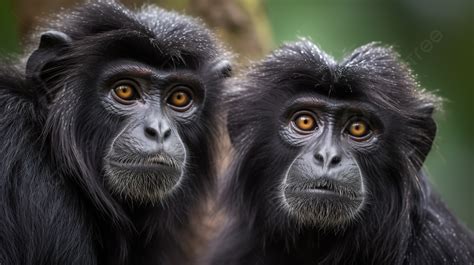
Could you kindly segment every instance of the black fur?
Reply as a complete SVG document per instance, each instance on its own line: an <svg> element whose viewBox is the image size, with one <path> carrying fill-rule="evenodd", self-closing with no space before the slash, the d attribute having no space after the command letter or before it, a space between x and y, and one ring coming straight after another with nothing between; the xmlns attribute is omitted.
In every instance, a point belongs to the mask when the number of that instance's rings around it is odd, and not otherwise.
<svg viewBox="0 0 474 265"><path fill-rule="evenodd" d="M432 189L421 167L435 137L436 127L431 114L439 104L439 99L419 87L410 71L392 49L375 44L369 44L357 49L343 61L337 62L309 41L303 40L284 46L250 68L248 72L240 79L228 105L228 128L235 150L235 158L229 171L230 175L223 194L223 201L228 213L230 222L216 240L211 256L211 264L273 264L375 264L474 264L474 235L453 216ZM277 132L282 125L278 119L284 111L285 101L299 95L323 96L350 102L364 102L371 105L385 125L384 133L378 151L366 156L356 156L363 173L368 196L361 212L349 223L335 227L303 225L288 214L280 202L282 177L298 152L282 143Z"/></svg>
<svg viewBox="0 0 474 265"><path fill-rule="evenodd" d="M214 172L213 140L215 136L218 110L216 104L219 99L224 77L229 75L229 67L216 74L215 67L226 61L227 54L209 31L197 20L151 6L133 12L112 1L99 1L78 7L72 11L59 15L43 29L51 32L42 35L41 46L28 59L28 63L4 63L0 70L0 174L0 265L21 264L182 264L185 259L187 239L182 234L186 231L191 213L212 189ZM205 104L200 112L199 123L182 128L185 142L190 152L184 179L179 189L155 206L134 205L114 199L104 185L102 161L107 144L120 127L121 121L108 115L95 96L97 88L96 73L111 59L133 60L165 70L188 69L195 72L205 91ZM51 45L55 49L45 49Z"/></svg>

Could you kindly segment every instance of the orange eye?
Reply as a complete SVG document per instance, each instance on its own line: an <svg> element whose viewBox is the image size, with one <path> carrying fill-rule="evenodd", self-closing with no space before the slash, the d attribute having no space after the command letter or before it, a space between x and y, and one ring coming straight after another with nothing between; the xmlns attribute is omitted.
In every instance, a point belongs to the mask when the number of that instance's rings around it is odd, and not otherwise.
<svg viewBox="0 0 474 265"><path fill-rule="evenodd" d="M303 113L298 115L297 115L293 121L293 122L297 129L304 132L308 132L312 131L317 127L317 123L315 118L314 116L307 113Z"/></svg>
<svg viewBox="0 0 474 265"><path fill-rule="evenodd" d="M359 120L351 123L348 128L348 133L352 136L356 138L362 138L366 136L370 133L370 130L366 122Z"/></svg>
<svg viewBox="0 0 474 265"><path fill-rule="evenodd" d="M178 88L173 91L170 95L167 100L167 103L175 110L180 111L184 111L188 109L191 105L192 101L192 95L190 90L186 88Z"/></svg>
<svg viewBox="0 0 474 265"><path fill-rule="evenodd" d="M130 104L130 101L135 100L139 97L138 93L136 91L135 87L131 84L122 83L115 86L113 90L115 98L121 103L126 104Z"/></svg>

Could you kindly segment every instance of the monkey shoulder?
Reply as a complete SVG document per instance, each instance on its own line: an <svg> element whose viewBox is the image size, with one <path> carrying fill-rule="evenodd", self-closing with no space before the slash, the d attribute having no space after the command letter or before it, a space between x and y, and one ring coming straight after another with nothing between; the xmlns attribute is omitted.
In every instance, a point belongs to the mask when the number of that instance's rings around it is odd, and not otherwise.
<svg viewBox="0 0 474 265"><path fill-rule="evenodd" d="M55 171L42 148L41 134L44 121L44 110L39 101L36 93L19 70L15 68L2 65L0 69L0 153L2 157L0 161L0 264L96 264L92 239L89 237L87 221L80 213L81 206L71 194L74 192Z"/></svg>
<svg viewBox="0 0 474 265"><path fill-rule="evenodd" d="M405 258L405 264L474 264L474 233L471 231L454 216L441 199L439 195L433 192L430 197L423 212L423 218L412 228L412 239Z"/></svg>

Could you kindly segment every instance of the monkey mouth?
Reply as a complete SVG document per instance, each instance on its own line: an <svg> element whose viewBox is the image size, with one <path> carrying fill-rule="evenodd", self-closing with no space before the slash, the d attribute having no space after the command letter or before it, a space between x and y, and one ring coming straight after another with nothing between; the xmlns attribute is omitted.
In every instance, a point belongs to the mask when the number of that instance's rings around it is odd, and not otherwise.
<svg viewBox="0 0 474 265"><path fill-rule="evenodd" d="M326 178L320 178L316 179L302 179L294 180L285 187L283 197L283 203L290 215L294 217L297 222L307 225L322 227L329 226L338 226L350 222L363 204L363 193L359 191L355 191L354 188L344 184L337 180Z"/></svg>
<svg viewBox="0 0 474 265"><path fill-rule="evenodd" d="M159 155L151 156L146 159L145 160L143 164L157 165L170 166L168 167L179 168L178 163L175 159L170 156L160 154L162 155Z"/></svg>
<svg viewBox="0 0 474 265"><path fill-rule="evenodd" d="M342 184L332 180L324 179L309 181L300 181L290 184L285 187L285 192L290 195L295 195L299 194L304 195L319 195L328 196L347 197L353 199L359 197L357 193L350 188L346 187Z"/></svg>
<svg viewBox="0 0 474 265"><path fill-rule="evenodd" d="M178 161L169 155L162 153L150 155L142 156L138 156L123 158L119 157L109 158L107 161L110 166L126 169L134 170L148 170L171 169L175 169L177 170L181 168L179 161Z"/></svg>

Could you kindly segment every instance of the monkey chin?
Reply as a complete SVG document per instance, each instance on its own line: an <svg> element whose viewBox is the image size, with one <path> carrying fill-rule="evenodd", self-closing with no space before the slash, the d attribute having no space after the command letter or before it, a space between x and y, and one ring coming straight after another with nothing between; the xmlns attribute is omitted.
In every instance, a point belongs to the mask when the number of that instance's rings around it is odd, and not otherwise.
<svg viewBox="0 0 474 265"><path fill-rule="evenodd" d="M155 205L171 194L179 185L182 174L182 166L156 164L152 165L136 164L123 164L109 161L105 167L105 175L108 186L112 193L125 200L140 204L150 204Z"/></svg>
<svg viewBox="0 0 474 265"><path fill-rule="evenodd" d="M312 226L320 228L332 228L343 227L355 219L363 205L364 197L355 192L342 192L336 189L332 190L323 188L307 188L287 187L284 191L284 203L289 213L289 215L302 225L307 226Z"/></svg>

